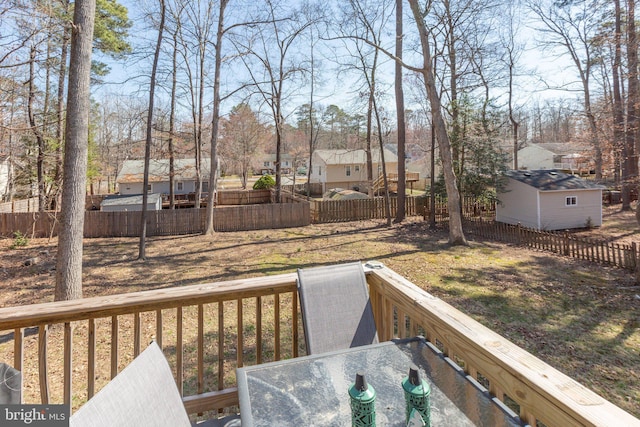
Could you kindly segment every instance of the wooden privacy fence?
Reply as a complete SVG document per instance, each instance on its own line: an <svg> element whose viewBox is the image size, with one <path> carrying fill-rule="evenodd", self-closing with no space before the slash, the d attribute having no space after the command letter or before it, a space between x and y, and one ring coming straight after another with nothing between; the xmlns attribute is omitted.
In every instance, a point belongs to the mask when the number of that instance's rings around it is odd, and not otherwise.
<svg viewBox="0 0 640 427"><path fill-rule="evenodd" d="M541 231L524 227L492 221L487 221L480 218L465 218L464 227L466 232L470 232L479 236L540 250L546 251L574 258L612 266L634 271L640 267L638 260L638 249L635 241L630 245L578 237L568 232L553 232Z"/></svg>
<svg viewBox="0 0 640 427"><path fill-rule="evenodd" d="M33 197L27 199L15 200L8 202L0 203L0 213L25 212L31 212L38 211L39 201L37 197Z"/></svg>
<svg viewBox="0 0 640 427"><path fill-rule="evenodd" d="M311 201L311 221L314 223L321 223L340 222L386 218L385 205L385 199L382 197L353 200L333 200ZM419 200L424 200L414 196L405 198L405 212L407 216L412 216L419 215L417 205ZM397 209L397 198L394 197L389 199L390 203L391 216L395 216Z"/></svg>
<svg viewBox="0 0 640 427"><path fill-rule="evenodd" d="M272 202L272 191L268 189L262 190L220 190L217 194L217 205L236 205L259 204L267 204Z"/></svg>
<svg viewBox="0 0 640 427"><path fill-rule="evenodd" d="M235 206L219 206L214 209L214 230L219 231L235 231L294 227L310 225L309 207L308 203L284 203L280 204L270 204ZM149 211L147 215L147 236L193 234L200 233L205 229L206 209L177 209L171 210ZM131 237L140 235L140 212L118 212L86 211L84 236L88 238L105 237ZM0 236L11 237L18 231L26 236L37 237L55 236L59 226L55 212L43 212L41 213L26 213L0 214Z"/></svg>

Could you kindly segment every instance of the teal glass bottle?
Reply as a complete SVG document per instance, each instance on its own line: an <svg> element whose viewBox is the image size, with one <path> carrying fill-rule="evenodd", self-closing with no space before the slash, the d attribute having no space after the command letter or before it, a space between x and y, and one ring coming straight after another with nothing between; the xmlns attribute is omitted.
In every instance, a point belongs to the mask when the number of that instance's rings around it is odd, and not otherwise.
<svg viewBox="0 0 640 427"><path fill-rule="evenodd" d="M376 393L374 388L367 383L363 372L357 372L355 382L349 388L349 392L352 417L352 427L375 427L375 405Z"/></svg>
<svg viewBox="0 0 640 427"><path fill-rule="evenodd" d="M417 366L412 364L409 371L409 375L403 379L402 384L405 396L406 410L406 422L408 423L413 409L419 412L426 426L430 427L430 386L428 382L420 378L419 372Z"/></svg>

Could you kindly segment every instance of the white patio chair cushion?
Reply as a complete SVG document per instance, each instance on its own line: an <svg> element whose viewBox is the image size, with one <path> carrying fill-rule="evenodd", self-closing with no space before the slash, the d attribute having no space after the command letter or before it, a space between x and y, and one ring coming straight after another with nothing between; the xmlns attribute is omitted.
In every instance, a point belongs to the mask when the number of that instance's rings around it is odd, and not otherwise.
<svg viewBox="0 0 640 427"><path fill-rule="evenodd" d="M308 354L315 354L369 344L378 343L378 338L364 270L360 262L342 264L302 269L298 269L298 289Z"/></svg>
<svg viewBox="0 0 640 427"><path fill-rule="evenodd" d="M70 417L70 427L162 427L191 426L190 422L167 361L158 345L153 341L150 346L139 355L101 390Z"/></svg>

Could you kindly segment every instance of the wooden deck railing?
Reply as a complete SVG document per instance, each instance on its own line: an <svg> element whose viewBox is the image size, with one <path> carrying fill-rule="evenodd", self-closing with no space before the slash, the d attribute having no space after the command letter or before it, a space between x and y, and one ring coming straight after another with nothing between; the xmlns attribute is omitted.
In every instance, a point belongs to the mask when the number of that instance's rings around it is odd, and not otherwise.
<svg viewBox="0 0 640 427"><path fill-rule="evenodd" d="M95 393L138 354L147 342L154 339L160 344L173 369L188 412L194 414L223 409L237 411L238 397L235 385L235 367L292 357L305 354L294 273L279 275L84 299L80 300L0 309L0 360L11 361L24 375L23 395L26 402L70 403L74 410ZM449 357L463 366L466 372L487 386L493 395L502 400L509 398L518 405L521 417L535 427L538 421L547 426L600 426L611 425L640 426L639 420L439 299L420 289L393 271L383 267L366 269L377 326L381 340L421 334L434 343Z"/></svg>

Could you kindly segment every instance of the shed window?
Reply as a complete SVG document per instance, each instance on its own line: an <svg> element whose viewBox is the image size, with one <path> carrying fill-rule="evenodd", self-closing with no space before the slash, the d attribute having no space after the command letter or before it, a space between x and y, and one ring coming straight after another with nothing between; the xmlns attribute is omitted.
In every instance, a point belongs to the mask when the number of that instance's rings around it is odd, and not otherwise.
<svg viewBox="0 0 640 427"><path fill-rule="evenodd" d="M566 203L565 201L566 206L573 206L577 205L577 196L567 196L566 199Z"/></svg>
<svg viewBox="0 0 640 427"><path fill-rule="evenodd" d="M350 165L346 165L345 168L345 172L346 176L351 176L351 167Z"/></svg>

